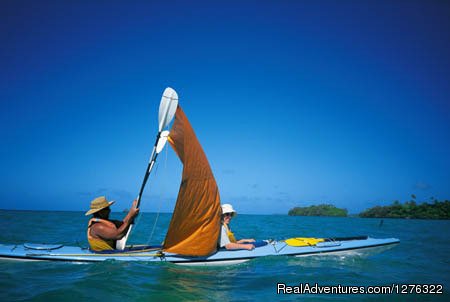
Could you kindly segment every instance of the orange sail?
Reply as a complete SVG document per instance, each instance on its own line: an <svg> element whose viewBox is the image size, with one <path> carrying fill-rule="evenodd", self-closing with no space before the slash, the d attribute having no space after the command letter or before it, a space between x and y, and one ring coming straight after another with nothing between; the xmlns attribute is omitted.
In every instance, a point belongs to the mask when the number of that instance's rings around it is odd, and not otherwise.
<svg viewBox="0 0 450 302"><path fill-rule="evenodd" d="M220 230L220 218L221 212L219 191L211 169L206 156L186 116L179 105L175 115L175 121L172 127L168 140L183 164L183 168L182 179L174 211L164 243L163 249L168 252L192 256L205 256L214 253L217 248L217 242Z"/></svg>

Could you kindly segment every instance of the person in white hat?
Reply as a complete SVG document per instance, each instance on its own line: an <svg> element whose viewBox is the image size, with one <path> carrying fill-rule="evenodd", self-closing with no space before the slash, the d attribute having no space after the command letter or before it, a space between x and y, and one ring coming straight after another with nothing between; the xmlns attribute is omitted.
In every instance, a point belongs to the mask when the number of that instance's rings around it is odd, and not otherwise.
<svg viewBox="0 0 450 302"><path fill-rule="evenodd" d="M109 201L103 196L100 197L96 198L91 202L90 210L85 213L86 216L92 214L93 218L89 220L87 232L87 236L90 247L90 249L95 251L112 250L116 248L116 241L119 240L125 236L130 225L139 212L139 208L136 208L138 202L135 200L129 212L123 220L124 221L111 220L109 219L110 207L115 201Z"/></svg>
<svg viewBox="0 0 450 302"><path fill-rule="evenodd" d="M222 223L221 231L219 241L219 246L228 250L241 249L253 250L255 248L254 244L255 240L253 239L244 239L236 240L236 239L229 226L231 220L237 213L233 208L231 204L222 204L222 215L221 219Z"/></svg>

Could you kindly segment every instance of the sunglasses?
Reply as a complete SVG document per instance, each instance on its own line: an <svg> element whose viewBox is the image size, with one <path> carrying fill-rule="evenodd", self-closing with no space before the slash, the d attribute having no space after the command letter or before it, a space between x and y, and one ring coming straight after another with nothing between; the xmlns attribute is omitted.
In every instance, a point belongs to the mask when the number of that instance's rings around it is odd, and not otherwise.
<svg viewBox="0 0 450 302"><path fill-rule="evenodd" d="M233 216L232 213L227 213L223 214L225 217L232 217Z"/></svg>

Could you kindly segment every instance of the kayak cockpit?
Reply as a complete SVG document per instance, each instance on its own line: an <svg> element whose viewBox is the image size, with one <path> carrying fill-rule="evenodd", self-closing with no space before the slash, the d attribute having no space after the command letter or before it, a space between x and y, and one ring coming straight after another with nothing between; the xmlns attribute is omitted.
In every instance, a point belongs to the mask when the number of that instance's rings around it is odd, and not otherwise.
<svg viewBox="0 0 450 302"><path fill-rule="evenodd" d="M112 254L133 253L139 253L153 251L157 251L162 249L162 245L130 245L132 246L127 246L125 249L121 250L114 249L114 250L95 251L91 250L90 251L97 254Z"/></svg>

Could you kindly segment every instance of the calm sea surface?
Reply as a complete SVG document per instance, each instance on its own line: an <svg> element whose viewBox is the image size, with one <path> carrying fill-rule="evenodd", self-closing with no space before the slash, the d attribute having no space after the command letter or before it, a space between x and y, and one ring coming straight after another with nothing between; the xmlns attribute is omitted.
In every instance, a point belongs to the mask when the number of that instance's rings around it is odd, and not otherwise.
<svg viewBox="0 0 450 302"><path fill-rule="evenodd" d="M296 236L323 237L366 235L379 238L394 237L401 239L401 244L389 250L370 256L362 255L344 256L318 256L302 258L268 257L233 266L200 268L185 267L164 263L122 263L111 261L100 263L79 264L54 262L24 262L0 261L0 301L30 300L35 301L148 301L225 301L322 300L346 300L450 301L450 221L410 220L385 219L380 226L381 219L310 217L293 217L278 215L239 215L232 222L232 227L237 237L251 237L259 239L282 239ZM25 242L44 243L59 243L86 246L86 229L87 219L82 212L56 212L0 211L0 244L20 244ZM444 295L383 295L276 295L276 286L281 282L294 286L303 283L326 285L389 285L393 283L404 284L444 284ZM142 213L138 221L129 243L159 243L163 240L170 218L170 214L160 214L155 227L156 214ZM121 218L123 213L113 213L113 217ZM155 231L150 239L153 227Z"/></svg>

